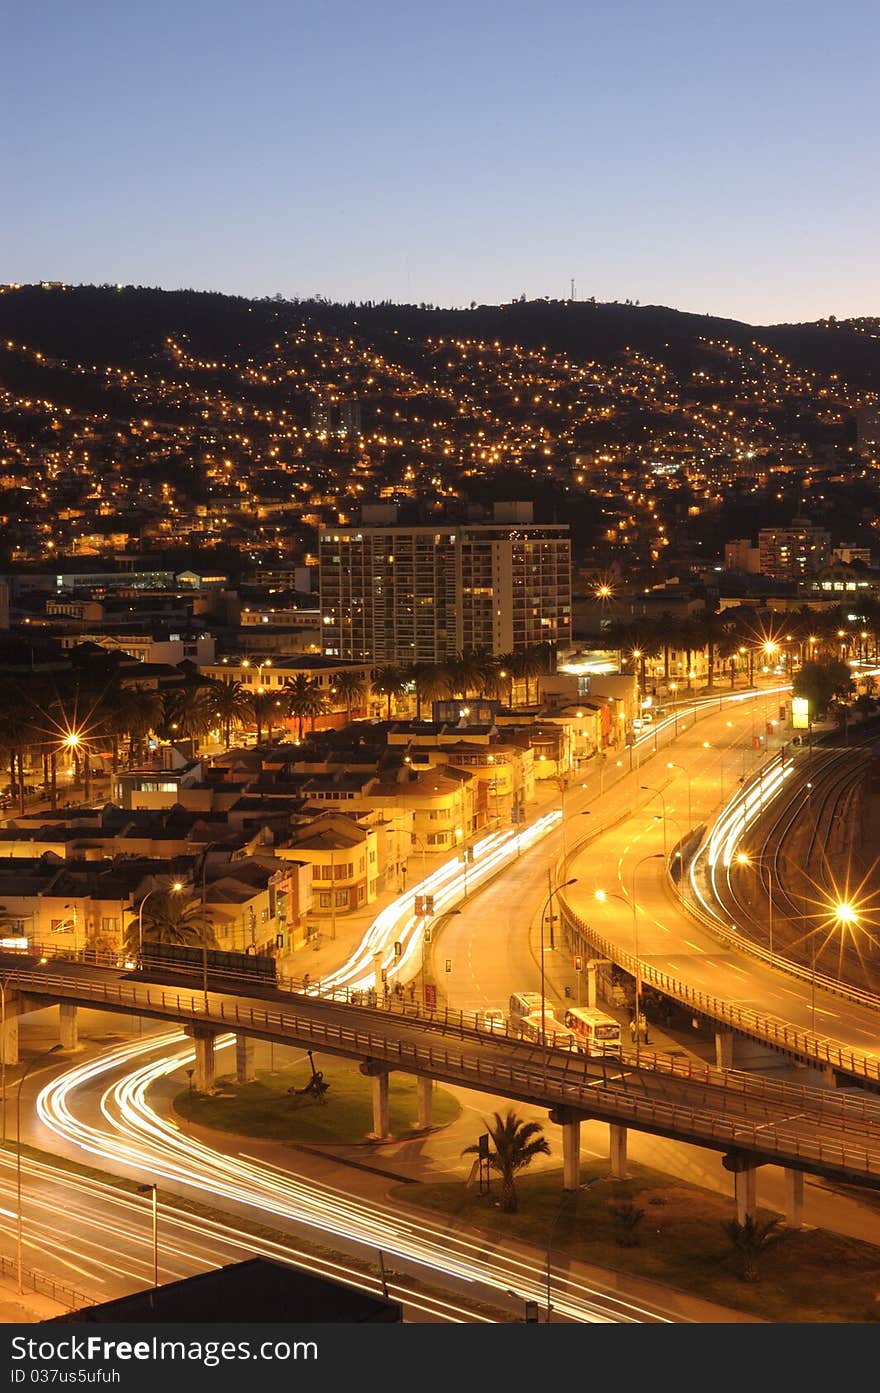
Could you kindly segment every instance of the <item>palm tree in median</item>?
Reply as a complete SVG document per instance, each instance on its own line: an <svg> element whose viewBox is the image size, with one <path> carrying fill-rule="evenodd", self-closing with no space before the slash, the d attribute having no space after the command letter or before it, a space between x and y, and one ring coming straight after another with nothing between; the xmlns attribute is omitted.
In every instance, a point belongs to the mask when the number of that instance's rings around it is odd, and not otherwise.
<svg viewBox="0 0 880 1393"><path fill-rule="evenodd" d="M316 681L299 672L293 679L285 684L284 697L288 714L298 720L298 741L302 741L304 719L310 718L313 729L316 717L324 712L326 708L325 700Z"/></svg>
<svg viewBox="0 0 880 1393"><path fill-rule="evenodd" d="M783 1223L782 1215L775 1215L765 1220L759 1220L749 1214L742 1224L736 1219L722 1222L722 1227L739 1255L741 1264L741 1279L748 1282L757 1282L759 1278L758 1259L766 1249L783 1236L780 1231Z"/></svg>
<svg viewBox="0 0 880 1393"><path fill-rule="evenodd" d="M551 1153L540 1123L526 1121L510 1108L503 1118L497 1111L493 1115L493 1120L484 1122L494 1150L489 1152L488 1165L502 1176L500 1210L510 1213L516 1212L518 1205L515 1183L516 1174L529 1166L537 1155ZM479 1155L479 1143L463 1149L462 1155L472 1154Z"/></svg>

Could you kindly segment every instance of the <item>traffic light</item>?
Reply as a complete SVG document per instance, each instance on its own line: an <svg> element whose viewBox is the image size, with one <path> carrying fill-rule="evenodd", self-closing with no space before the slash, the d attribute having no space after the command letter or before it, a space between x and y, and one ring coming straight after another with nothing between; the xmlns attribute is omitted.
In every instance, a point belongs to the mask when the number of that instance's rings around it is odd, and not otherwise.
<svg viewBox="0 0 880 1393"><path fill-rule="evenodd" d="M394 946L394 957L398 958L402 956L402 943L399 941L395 941Z"/></svg>
<svg viewBox="0 0 880 1393"><path fill-rule="evenodd" d="M426 944L430 944L432 937L432 930L430 926L426 926L423 932L423 942Z"/></svg>
<svg viewBox="0 0 880 1393"><path fill-rule="evenodd" d="M576 972L581 972L583 968L583 959L581 955L575 955L574 960L574 967Z"/></svg>

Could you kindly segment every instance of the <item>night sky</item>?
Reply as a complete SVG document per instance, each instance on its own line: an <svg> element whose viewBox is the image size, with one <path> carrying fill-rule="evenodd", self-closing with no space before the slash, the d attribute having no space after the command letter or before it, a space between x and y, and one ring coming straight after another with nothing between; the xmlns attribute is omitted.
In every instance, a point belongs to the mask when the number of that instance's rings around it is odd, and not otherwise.
<svg viewBox="0 0 880 1393"><path fill-rule="evenodd" d="M686 2L682 0L574 0L420 3L202 0L10 0L5 9L0 280L126 283L344 299L389 299L455 305L529 297L576 298L631 299L762 322L880 313L876 89L880 11L874 0Z"/></svg>

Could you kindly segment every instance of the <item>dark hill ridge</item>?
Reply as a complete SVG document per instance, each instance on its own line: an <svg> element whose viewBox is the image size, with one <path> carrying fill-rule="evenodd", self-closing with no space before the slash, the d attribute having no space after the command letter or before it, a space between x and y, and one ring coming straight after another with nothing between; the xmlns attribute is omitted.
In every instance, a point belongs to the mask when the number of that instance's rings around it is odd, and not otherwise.
<svg viewBox="0 0 880 1393"><path fill-rule="evenodd" d="M564 353L576 361L613 362L627 349L664 361L678 374L691 371L702 339L723 340L742 346L756 341L784 355L795 367L837 377L855 389L880 389L880 341L847 322L754 326L730 319L682 312L667 307L538 300L460 310L389 304L338 305L320 301L252 300L210 292L81 286L63 290L27 286L0 295L0 338L22 343L47 355L93 365L146 366L164 356L165 339L185 337L194 355L220 359L261 354L282 332L304 324L334 333L374 340L390 351L389 339L407 337L420 341L454 338L500 342Z"/></svg>

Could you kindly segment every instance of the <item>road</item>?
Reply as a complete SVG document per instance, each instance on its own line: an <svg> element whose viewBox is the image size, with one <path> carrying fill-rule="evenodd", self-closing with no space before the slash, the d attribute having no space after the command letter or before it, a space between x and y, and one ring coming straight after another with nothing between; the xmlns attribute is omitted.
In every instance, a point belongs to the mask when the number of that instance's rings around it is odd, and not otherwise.
<svg viewBox="0 0 880 1393"><path fill-rule="evenodd" d="M160 1279L165 1281L255 1252L309 1266L374 1291L381 1285L375 1274L367 1278L345 1255L355 1255L375 1266L379 1250L384 1254L390 1294L404 1301L408 1320L459 1320L489 1319L521 1314L523 1298L544 1299L547 1263L538 1253L518 1245L494 1241L489 1247L456 1225L388 1200L385 1193L393 1173L383 1171L380 1158L359 1168L276 1146L211 1136L209 1145L161 1116L170 1095L184 1085L180 1075L192 1052L178 1033L128 1042L39 1085L39 1121L30 1134L36 1143L84 1157L116 1174L160 1182ZM147 1285L153 1278L149 1203L100 1180L69 1176L57 1167L25 1162L26 1253L40 1252L40 1267L71 1285L107 1296ZM701 1307L635 1279L600 1278L563 1258L550 1266L556 1318L596 1323L688 1321ZM3 1158L0 1180L7 1220L14 1218L13 1158ZM174 1202L181 1193L208 1202L217 1217L192 1216ZM247 1231L247 1220L270 1226L276 1238ZM716 1309L706 1305L702 1319L719 1318ZM323 1249L323 1254L297 1246L304 1240Z"/></svg>

